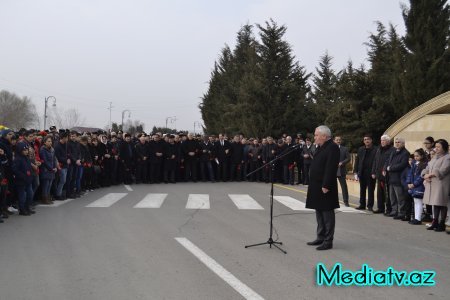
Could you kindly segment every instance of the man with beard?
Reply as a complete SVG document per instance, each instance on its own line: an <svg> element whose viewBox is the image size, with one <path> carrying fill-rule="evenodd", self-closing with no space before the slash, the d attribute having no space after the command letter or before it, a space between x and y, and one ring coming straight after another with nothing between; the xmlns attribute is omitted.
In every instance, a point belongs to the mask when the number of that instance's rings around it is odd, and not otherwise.
<svg viewBox="0 0 450 300"><path fill-rule="evenodd" d="M373 211L374 199L375 180L372 177L372 168L376 152L375 148L373 144L372 136L370 134L366 134L363 138L364 145L359 148L358 150L354 168L355 179L360 181L360 205L355 209L363 210L368 209L369 211ZM368 194L367 205L366 207L366 190Z"/></svg>

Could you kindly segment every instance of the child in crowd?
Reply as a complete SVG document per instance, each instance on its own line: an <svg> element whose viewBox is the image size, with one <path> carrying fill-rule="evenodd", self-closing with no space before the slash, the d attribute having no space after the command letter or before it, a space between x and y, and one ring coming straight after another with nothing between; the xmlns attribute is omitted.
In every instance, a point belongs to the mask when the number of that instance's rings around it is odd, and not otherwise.
<svg viewBox="0 0 450 300"><path fill-rule="evenodd" d="M423 196L425 188L423 182L423 177L421 176L422 170L424 170L428 163L426 152L422 149L418 149L413 153L414 161L410 170L407 178L408 194L413 197L414 201L414 218L408 223L414 225L418 225L422 224L421 219L422 219L423 205Z"/></svg>

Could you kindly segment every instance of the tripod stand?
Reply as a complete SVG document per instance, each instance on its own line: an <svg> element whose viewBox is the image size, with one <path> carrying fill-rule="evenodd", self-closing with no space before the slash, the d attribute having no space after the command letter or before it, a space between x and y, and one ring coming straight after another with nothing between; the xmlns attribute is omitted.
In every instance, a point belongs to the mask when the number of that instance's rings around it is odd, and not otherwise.
<svg viewBox="0 0 450 300"><path fill-rule="evenodd" d="M282 245L282 242L278 242L273 240L273 205L274 183L274 176L275 162L296 150L301 144L297 144L286 149L279 155L269 162L268 162L255 170L246 175L247 177L261 170L267 166L271 166L270 175L271 182L270 203L270 230L269 239L265 242L250 245L246 245L245 248L263 245L269 245L270 249L273 246L278 249L285 254L287 254L287 252L277 245Z"/></svg>

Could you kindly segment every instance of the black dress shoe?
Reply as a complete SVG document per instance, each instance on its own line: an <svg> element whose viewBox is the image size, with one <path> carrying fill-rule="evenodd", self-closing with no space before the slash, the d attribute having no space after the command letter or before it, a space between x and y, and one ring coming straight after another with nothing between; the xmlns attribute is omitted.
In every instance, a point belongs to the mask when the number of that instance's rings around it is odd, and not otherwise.
<svg viewBox="0 0 450 300"><path fill-rule="evenodd" d="M358 210L363 210L367 209L363 206L359 206L355 208Z"/></svg>
<svg viewBox="0 0 450 300"><path fill-rule="evenodd" d="M323 244L323 240L317 240L319 239L315 240L311 242L307 242L307 245L314 246L318 245L322 245Z"/></svg>
<svg viewBox="0 0 450 300"><path fill-rule="evenodd" d="M316 250L325 250L332 249L332 247L333 247L331 243L323 243L322 245L316 248Z"/></svg>
<svg viewBox="0 0 450 300"><path fill-rule="evenodd" d="M384 214L384 211L377 210L372 212L375 214Z"/></svg>
<svg viewBox="0 0 450 300"><path fill-rule="evenodd" d="M349 203L348 202L344 202L345 207L350 207Z"/></svg>
<svg viewBox="0 0 450 300"><path fill-rule="evenodd" d="M367 208L368 211L373 212L373 208L371 207Z"/></svg>
<svg viewBox="0 0 450 300"><path fill-rule="evenodd" d="M392 218L395 220L401 220L405 217L403 216L397 215Z"/></svg>
<svg viewBox="0 0 450 300"><path fill-rule="evenodd" d="M4 221L0 216L0 223L4 223Z"/></svg>
<svg viewBox="0 0 450 300"><path fill-rule="evenodd" d="M397 217L397 213L391 213L390 212L389 217Z"/></svg>

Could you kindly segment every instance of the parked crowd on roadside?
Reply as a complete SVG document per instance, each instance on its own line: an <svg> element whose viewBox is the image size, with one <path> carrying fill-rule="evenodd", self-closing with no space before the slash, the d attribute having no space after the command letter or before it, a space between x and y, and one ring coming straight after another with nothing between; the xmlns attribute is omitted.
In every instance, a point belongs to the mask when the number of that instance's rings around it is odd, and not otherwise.
<svg viewBox="0 0 450 300"><path fill-rule="evenodd" d="M300 134L292 137L285 134L277 140L271 137L261 138L249 138L239 135L230 138L224 134L205 136L195 136L191 134L140 133L133 136L127 133L86 132L82 133L53 127L44 131L22 129L17 132L4 128L0 131L0 221L17 211L21 215L28 216L35 213L34 207L38 203L49 205L56 201L80 197L85 193L101 187L122 184L147 184L188 182L245 181L276 182L286 184L309 184L309 169L316 147L311 139ZM358 151L354 167L354 175L360 184L360 204L357 209L365 209L417 225L425 221L432 221L430 230L445 231L445 222L450 194L450 158L447 141L443 139L435 140L431 137L425 139L423 149L417 149L412 155L405 149L405 139L396 138L393 147L387 134L381 137L380 146L375 146L369 134L364 136L363 145ZM341 156L337 176L341 186L344 204L349 206L346 178L350 154L337 135L333 140L340 146ZM376 186L377 192L377 209L374 210L374 192Z"/></svg>

